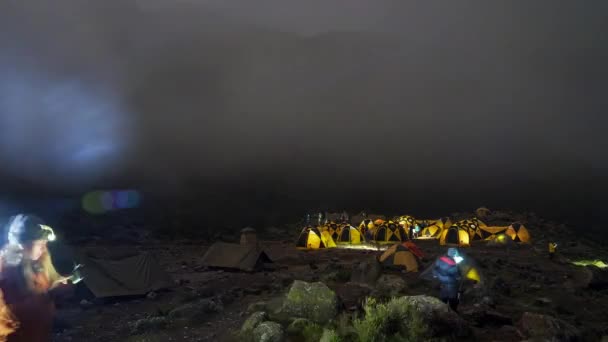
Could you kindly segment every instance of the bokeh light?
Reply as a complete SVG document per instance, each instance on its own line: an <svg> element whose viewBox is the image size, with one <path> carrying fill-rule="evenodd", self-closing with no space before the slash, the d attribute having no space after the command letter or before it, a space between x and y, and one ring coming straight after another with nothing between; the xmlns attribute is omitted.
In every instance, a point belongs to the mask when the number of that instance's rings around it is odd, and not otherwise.
<svg viewBox="0 0 608 342"><path fill-rule="evenodd" d="M139 207L141 200L141 195L136 190L113 190L109 191L93 191L84 195L82 199L82 209L91 214L101 214L112 211L124 209L129 209Z"/></svg>

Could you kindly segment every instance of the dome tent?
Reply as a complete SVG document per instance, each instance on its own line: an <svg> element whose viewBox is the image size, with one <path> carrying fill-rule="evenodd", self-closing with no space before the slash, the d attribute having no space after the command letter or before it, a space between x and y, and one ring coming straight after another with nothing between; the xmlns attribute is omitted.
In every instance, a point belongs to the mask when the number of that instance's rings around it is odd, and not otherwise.
<svg viewBox="0 0 608 342"><path fill-rule="evenodd" d="M518 242L525 243L529 243L531 238L528 229L522 224L517 222L512 224L506 229L505 234L510 237L513 241Z"/></svg>
<svg viewBox="0 0 608 342"><path fill-rule="evenodd" d="M321 231L315 227L308 226L303 229L297 241L296 246L297 248L308 249L331 248L336 247L336 245L330 234L326 231Z"/></svg>
<svg viewBox="0 0 608 342"><path fill-rule="evenodd" d="M448 228L443 231L441 236L439 240L440 245L450 245L462 247L466 247L470 246L470 236L468 230L464 227L463 227L458 224L454 224Z"/></svg>
<svg viewBox="0 0 608 342"><path fill-rule="evenodd" d="M390 268L399 268L404 269L408 272L418 272L419 268L419 263L417 258L414 253L403 244L395 244L382 253L379 259L383 266Z"/></svg>
<svg viewBox="0 0 608 342"><path fill-rule="evenodd" d="M358 229L348 224L341 227L339 235L337 241L338 243L359 244L365 242L364 236L359 229Z"/></svg>

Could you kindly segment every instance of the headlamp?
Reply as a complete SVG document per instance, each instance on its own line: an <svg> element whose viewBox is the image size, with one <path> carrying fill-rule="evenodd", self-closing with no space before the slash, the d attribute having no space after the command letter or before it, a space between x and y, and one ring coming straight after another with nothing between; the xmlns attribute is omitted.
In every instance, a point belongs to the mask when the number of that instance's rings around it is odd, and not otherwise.
<svg viewBox="0 0 608 342"><path fill-rule="evenodd" d="M456 263L457 264L458 264L463 261L464 257L463 259L461 256L457 256L453 257L453 258Z"/></svg>
<svg viewBox="0 0 608 342"><path fill-rule="evenodd" d="M41 229L47 232L47 236L46 237L48 241L54 241L56 240L56 236L52 228L46 225L39 225Z"/></svg>

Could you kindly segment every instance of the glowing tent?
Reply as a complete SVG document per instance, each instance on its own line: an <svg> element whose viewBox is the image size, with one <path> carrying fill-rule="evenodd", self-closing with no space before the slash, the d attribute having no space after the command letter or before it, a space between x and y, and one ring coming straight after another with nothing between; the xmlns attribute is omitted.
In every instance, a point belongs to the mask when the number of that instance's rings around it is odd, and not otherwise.
<svg viewBox="0 0 608 342"><path fill-rule="evenodd" d="M481 230L482 227L487 227L487 225L476 218L471 218L473 219L462 220L456 223L460 226L466 228L469 234L472 241L485 239Z"/></svg>
<svg viewBox="0 0 608 342"><path fill-rule="evenodd" d="M297 242L296 247L306 249L310 249L329 248L336 247L335 243L328 231L321 231L317 228L308 226L303 229L299 237Z"/></svg>
<svg viewBox="0 0 608 342"><path fill-rule="evenodd" d="M519 223L513 223L506 229L505 234L512 238L513 241L518 242L525 243L529 243L530 241L530 235L527 229L523 224Z"/></svg>
<svg viewBox="0 0 608 342"><path fill-rule="evenodd" d="M481 234L484 240L494 240L497 236L497 235L505 232L505 230L509 227L505 226L488 226L486 227L480 227Z"/></svg>
<svg viewBox="0 0 608 342"><path fill-rule="evenodd" d="M464 227L457 224L453 224L448 228L443 231L439 240L440 245L450 245L464 247L470 246L470 236L468 230Z"/></svg>
<svg viewBox="0 0 608 342"><path fill-rule="evenodd" d="M359 224L358 228L361 233L365 236L365 234L366 236L368 231L373 231L375 228L375 226L372 220L370 219L365 219Z"/></svg>
<svg viewBox="0 0 608 342"><path fill-rule="evenodd" d="M379 242L396 242L409 240L407 234L401 226L392 221L388 221L375 229L372 240Z"/></svg>
<svg viewBox="0 0 608 342"><path fill-rule="evenodd" d="M387 249L379 258L379 260L383 266L390 268L399 268L404 269L408 272L418 272L419 268L419 264L417 259L415 255L408 248L402 244L395 244Z"/></svg>
<svg viewBox="0 0 608 342"><path fill-rule="evenodd" d="M366 241L362 233L356 228L348 224L341 227L339 236L336 241L339 243L360 244Z"/></svg>
<svg viewBox="0 0 608 342"><path fill-rule="evenodd" d="M453 224L449 218L442 218L437 220L431 221L431 224L427 226L422 229L420 235L419 233L419 238L433 238L437 239L441 237L443 230L448 228Z"/></svg>
<svg viewBox="0 0 608 342"><path fill-rule="evenodd" d="M399 217L394 221L398 222L398 224L407 229L411 226L417 223L414 217L408 215L404 215Z"/></svg>

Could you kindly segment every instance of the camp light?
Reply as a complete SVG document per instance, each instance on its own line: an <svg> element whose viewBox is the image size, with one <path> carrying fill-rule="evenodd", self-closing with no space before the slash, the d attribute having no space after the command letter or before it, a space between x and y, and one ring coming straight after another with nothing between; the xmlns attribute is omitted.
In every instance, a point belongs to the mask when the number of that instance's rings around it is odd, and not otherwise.
<svg viewBox="0 0 608 342"><path fill-rule="evenodd" d="M464 260L464 258L460 256L456 255L458 256L454 256L453 258L456 263L457 264L458 264Z"/></svg>

